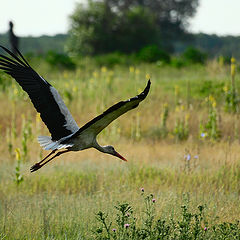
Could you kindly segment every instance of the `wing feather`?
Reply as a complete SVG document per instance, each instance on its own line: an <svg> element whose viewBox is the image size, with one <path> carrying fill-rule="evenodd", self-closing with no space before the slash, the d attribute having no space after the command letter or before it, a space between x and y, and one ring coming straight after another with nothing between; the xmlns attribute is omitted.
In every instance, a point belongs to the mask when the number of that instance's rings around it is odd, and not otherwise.
<svg viewBox="0 0 240 240"><path fill-rule="evenodd" d="M76 132L76 133L72 135L70 139L76 137L76 136L84 133L85 134L92 134L97 135L113 121L125 113L132 109L136 108L139 104L139 103L145 99L148 94L150 87L151 83L149 79L146 87L143 92L136 96L125 101L121 101L107 109L107 110L87 123Z"/></svg>
<svg viewBox="0 0 240 240"><path fill-rule="evenodd" d="M58 93L56 89L50 85L47 81L35 72L24 58L21 53L17 50L19 57L14 54L4 47L0 46L0 47L12 57L12 59L4 55L0 55L0 69L4 70L4 72L12 76L29 96L34 106L39 113L44 123L45 123L51 134L52 140L58 140L76 132L79 128L77 124Z"/></svg>

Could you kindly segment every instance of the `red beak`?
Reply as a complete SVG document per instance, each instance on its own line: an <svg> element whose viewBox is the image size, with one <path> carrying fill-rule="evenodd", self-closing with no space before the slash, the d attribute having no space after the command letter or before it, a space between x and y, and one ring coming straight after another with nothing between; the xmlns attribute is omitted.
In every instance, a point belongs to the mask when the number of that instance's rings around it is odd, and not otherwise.
<svg viewBox="0 0 240 240"><path fill-rule="evenodd" d="M116 151L115 156L117 157L123 160L123 161L127 161L127 159L126 159L118 153Z"/></svg>

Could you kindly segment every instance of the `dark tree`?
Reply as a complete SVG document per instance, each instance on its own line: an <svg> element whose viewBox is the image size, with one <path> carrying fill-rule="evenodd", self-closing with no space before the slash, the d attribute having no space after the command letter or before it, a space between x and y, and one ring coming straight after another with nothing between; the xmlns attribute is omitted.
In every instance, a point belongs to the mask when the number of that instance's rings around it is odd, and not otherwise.
<svg viewBox="0 0 240 240"><path fill-rule="evenodd" d="M186 40L191 39L192 35L188 34L186 30L188 26L188 20L193 17L199 4L199 0L127 0L104 0L106 5L110 8L122 13L126 12L133 7L140 6L149 9L154 16L155 16L156 22L155 22L158 28L161 39L162 40L158 42L163 49L171 51L172 49L173 43L176 39L181 40Z"/></svg>
<svg viewBox="0 0 240 240"><path fill-rule="evenodd" d="M16 49L16 48L19 49L18 47L19 43L19 41L18 37L14 34L13 29L14 25L12 21L10 21L9 24L9 39L11 47L12 52L15 54L17 54Z"/></svg>
<svg viewBox="0 0 240 240"><path fill-rule="evenodd" d="M87 5L79 4L70 19L71 21L70 37L68 43L68 50L73 53L88 54L99 54L117 51L128 53L135 52L147 45L156 45L162 49L172 51L173 41L177 39L184 39L187 35L185 30L187 25L188 19L194 15L196 8L198 4L198 0L122 0L89 0Z"/></svg>

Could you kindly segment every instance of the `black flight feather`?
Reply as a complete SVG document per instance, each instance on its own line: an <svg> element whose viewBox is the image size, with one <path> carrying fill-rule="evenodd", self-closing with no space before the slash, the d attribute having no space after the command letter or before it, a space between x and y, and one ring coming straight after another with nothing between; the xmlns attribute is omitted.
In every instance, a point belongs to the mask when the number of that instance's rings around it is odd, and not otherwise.
<svg viewBox="0 0 240 240"><path fill-rule="evenodd" d="M63 143L67 142L70 140L88 130L89 134L93 133L96 135L98 134L105 128L113 121L128 111L137 107L141 101L143 101L149 93L151 82L149 79L146 87L143 91L143 92L136 96L125 101L121 101L112 106L105 111L100 115L96 117L87 123L82 127L74 134L69 138L62 142Z"/></svg>
<svg viewBox="0 0 240 240"><path fill-rule="evenodd" d="M36 73L30 66L26 60L18 50L19 57L14 54L3 46L0 47L12 57L12 59L6 56L0 54L0 67L3 71L12 76L29 96L34 106L49 130L51 134L52 140L58 140L63 137L67 136L73 133L70 129L66 127L67 123L66 117L61 111L60 107L56 101L51 90L51 86L53 88L50 84Z"/></svg>

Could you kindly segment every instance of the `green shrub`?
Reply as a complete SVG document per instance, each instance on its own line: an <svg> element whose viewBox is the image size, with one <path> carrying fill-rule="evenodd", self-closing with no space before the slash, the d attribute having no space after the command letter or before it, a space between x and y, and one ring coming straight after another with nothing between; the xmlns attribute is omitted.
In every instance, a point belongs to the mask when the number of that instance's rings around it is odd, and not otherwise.
<svg viewBox="0 0 240 240"><path fill-rule="evenodd" d="M114 52L112 53L101 55L96 56L94 59L97 65L100 66L113 67L114 65L118 65L127 64L129 61L125 55L118 52Z"/></svg>
<svg viewBox="0 0 240 240"><path fill-rule="evenodd" d="M170 61L170 55L166 52L160 49L155 45L150 45L141 49L137 55L137 57L140 61L149 62L154 62L161 61L165 63L169 63Z"/></svg>
<svg viewBox="0 0 240 240"><path fill-rule="evenodd" d="M204 64L207 58L207 55L199 50L195 48L191 47L190 47L186 49L183 54L183 59L189 63L195 64L200 63L200 64Z"/></svg>
<svg viewBox="0 0 240 240"><path fill-rule="evenodd" d="M49 51L46 56L46 62L52 66L54 67L65 68L65 69L74 70L76 66L75 64L69 56L63 54L57 53L53 51Z"/></svg>
<svg viewBox="0 0 240 240"><path fill-rule="evenodd" d="M170 62L171 66L178 68L184 67L186 64L186 63L183 58L179 57L173 57L175 58L171 58L171 64Z"/></svg>

